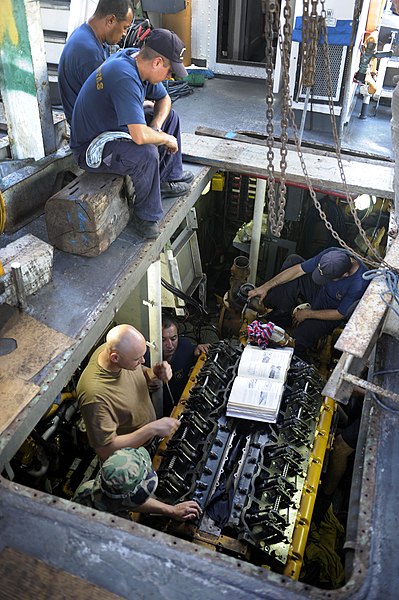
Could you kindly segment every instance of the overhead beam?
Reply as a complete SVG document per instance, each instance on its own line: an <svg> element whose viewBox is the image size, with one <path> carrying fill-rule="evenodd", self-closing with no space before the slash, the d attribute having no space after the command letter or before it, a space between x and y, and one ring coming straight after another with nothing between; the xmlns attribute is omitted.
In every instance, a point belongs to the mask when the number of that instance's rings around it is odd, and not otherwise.
<svg viewBox="0 0 399 600"><path fill-rule="evenodd" d="M188 161L216 167L221 170L252 175L267 178L267 156L268 148L255 144L233 141L210 137L203 137L183 132L182 137L183 158ZM364 164L364 159L353 158L342 158L346 179L351 195L369 194L390 199L394 198L393 183L394 165L383 161ZM306 166L313 186L316 191L341 195L345 194L345 187L341 179L337 159L329 156L321 156L303 151ZM296 151L288 150L287 160L286 183L294 186L307 187L307 182ZM279 158L274 166L276 179L280 177ZM280 155L276 151L276 159Z"/></svg>

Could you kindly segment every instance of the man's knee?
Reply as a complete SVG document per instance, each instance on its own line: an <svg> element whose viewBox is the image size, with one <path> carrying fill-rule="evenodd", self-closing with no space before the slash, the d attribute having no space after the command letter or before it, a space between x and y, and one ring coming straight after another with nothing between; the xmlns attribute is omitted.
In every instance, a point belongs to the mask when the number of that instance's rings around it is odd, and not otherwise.
<svg viewBox="0 0 399 600"><path fill-rule="evenodd" d="M153 144L143 144L132 149L123 156L120 157L120 161L124 165L125 171L129 173L133 178L147 175L148 176L159 170L159 159L158 148Z"/></svg>
<svg viewBox="0 0 399 600"><path fill-rule="evenodd" d="M353 453L355 449L345 441L341 434L338 434L335 438L333 446L333 450L334 454L337 458L345 458L349 456Z"/></svg>
<svg viewBox="0 0 399 600"><path fill-rule="evenodd" d="M291 254L287 256L287 257L284 261L281 268L281 271L287 269L292 266L303 263L305 259L299 255L297 254Z"/></svg>

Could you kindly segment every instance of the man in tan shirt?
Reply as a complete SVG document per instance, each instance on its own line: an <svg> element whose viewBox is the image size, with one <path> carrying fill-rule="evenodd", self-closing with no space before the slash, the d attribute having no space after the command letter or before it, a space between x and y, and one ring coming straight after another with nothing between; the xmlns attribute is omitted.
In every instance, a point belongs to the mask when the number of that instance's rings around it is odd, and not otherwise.
<svg viewBox="0 0 399 600"><path fill-rule="evenodd" d="M132 326L124 324L115 327L108 332L105 343L94 352L78 383L77 389L79 405L85 424L90 445L94 448L100 459L104 462L114 451L128 447L136 448L147 445L154 437L165 437L173 434L179 426L179 421L168 416L157 420L148 391L148 380L150 376L150 370L143 366L146 343L144 336ZM166 383L172 378L172 371L168 363L164 361L152 367L156 377Z"/></svg>

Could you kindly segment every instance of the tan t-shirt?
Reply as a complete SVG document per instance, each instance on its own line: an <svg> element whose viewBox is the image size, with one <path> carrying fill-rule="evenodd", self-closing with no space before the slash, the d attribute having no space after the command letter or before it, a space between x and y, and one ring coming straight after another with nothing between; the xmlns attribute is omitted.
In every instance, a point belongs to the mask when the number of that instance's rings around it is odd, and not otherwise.
<svg viewBox="0 0 399 600"><path fill-rule="evenodd" d="M149 394L146 379L141 366L133 371L123 369L118 373L112 373L102 368L98 363L98 356L103 349L105 345L101 345L93 354L87 366L82 373L77 386L78 402L85 424L90 445L94 448L106 446L118 435L128 434L155 420L156 416Z"/></svg>

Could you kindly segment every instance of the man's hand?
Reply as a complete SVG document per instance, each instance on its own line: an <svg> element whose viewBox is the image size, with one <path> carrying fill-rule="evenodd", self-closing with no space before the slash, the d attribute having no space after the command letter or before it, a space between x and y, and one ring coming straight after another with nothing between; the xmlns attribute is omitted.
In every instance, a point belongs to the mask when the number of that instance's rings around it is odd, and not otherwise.
<svg viewBox="0 0 399 600"><path fill-rule="evenodd" d="M153 422L152 423L155 436L160 437L165 437L172 436L176 432L180 425L180 421L174 418L168 417L164 417Z"/></svg>
<svg viewBox="0 0 399 600"><path fill-rule="evenodd" d="M155 377L156 378L148 379L147 380L147 386L150 393L155 392L160 389L162 385L162 381L159 379Z"/></svg>
<svg viewBox="0 0 399 600"><path fill-rule="evenodd" d="M194 352L194 356L200 356L202 353L207 354L210 344L208 343L206 344L198 344L195 349Z"/></svg>
<svg viewBox="0 0 399 600"><path fill-rule="evenodd" d="M163 145L165 145L167 149L170 154L174 154L178 152L178 144L177 139L173 136L169 134L165 134L167 140L163 142Z"/></svg>
<svg viewBox="0 0 399 600"><path fill-rule="evenodd" d="M270 290L271 288L268 284L268 282L265 282L264 284L248 292L248 299L250 299L254 297L259 297L260 302L262 302Z"/></svg>
<svg viewBox="0 0 399 600"><path fill-rule="evenodd" d="M293 315L293 325L296 327L305 320L311 318L311 313L310 309L296 309Z"/></svg>
<svg viewBox="0 0 399 600"><path fill-rule="evenodd" d="M201 510L198 504L194 501L186 501L177 504L171 508L171 514L172 518L183 521L198 519L201 515Z"/></svg>
<svg viewBox="0 0 399 600"><path fill-rule="evenodd" d="M170 364L166 361L161 362L163 363L158 363L152 367L153 371L157 378L163 382L164 383L166 383L172 378L173 374Z"/></svg>

